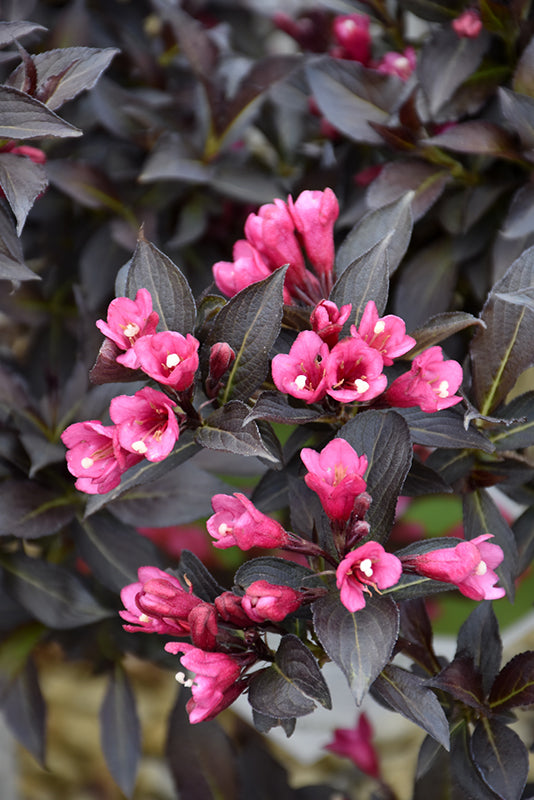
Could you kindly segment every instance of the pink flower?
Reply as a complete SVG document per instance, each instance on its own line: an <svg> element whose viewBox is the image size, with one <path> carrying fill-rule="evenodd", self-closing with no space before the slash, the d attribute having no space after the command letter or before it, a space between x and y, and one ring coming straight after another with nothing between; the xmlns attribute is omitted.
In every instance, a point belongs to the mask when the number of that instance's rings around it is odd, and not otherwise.
<svg viewBox="0 0 534 800"><path fill-rule="evenodd" d="M146 386L133 396L121 395L113 398L110 405L110 417L117 424L119 444L127 451L141 455L154 462L163 460L172 450L179 436L178 422L173 409L177 404L163 393Z"/></svg>
<svg viewBox="0 0 534 800"><path fill-rule="evenodd" d="M353 510L355 498L366 490L366 483L363 477L368 465L368 461L365 455L359 456L347 441L338 437L330 441L320 453L310 448L303 448L301 452L301 458L308 470L305 480L307 486L318 494L324 509L330 519L342 521L348 520Z"/></svg>
<svg viewBox="0 0 534 800"><path fill-rule="evenodd" d="M333 191L328 188L323 191L303 191L295 201L288 195L288 207L296 229L300 235L309 260L315 271L324 284L325 292L329 293L333 284L334 252L333 227L339 213L339 204Z"/></svg>
<svg viewBox="0 0 534 800"><path fill-rule="evenodd" d="M411 370L393 381L386 394L386 399L391 406L404 407L419 406L424 412L431 413L447 408L460 402L462 397L454 394L462 382L463 374L460 364L453 360L444 361L441 347L435 345L414 358L411 366Z"/></svg>
<svg viewBox="0 0 534 800"><path fill-rule="evenodd" d="M332 301L326 300L322 300L313 310L310 316L310 321L313 331L318 334L325 343L331 348L338 342L339 334L350 315L352 308L352 304L347 304L338 309L337 305Z"/></svg>
<svg viewBox="0 0 534 800"><path fill-rule="evenodd" d="M268 620L278 622L282 620L289 614L295 611L300 607L302 600L299 592L288 586L271 584L264 580L258 580L249 585L246 589L245 595L242 599L242 608L253 622L263 623Z"/></svg>
<svg viewBox="0 0 534 800"><path fill-rule="evenodd" d="M212 268L216 285L227 297L232 297L244 288L267 277L271 274L271 270L265 263L259 252L246 240L239 240L234 244L233 251L234 262L221 261L214 264Z"/></svg>
<svg viewBox="0 0 534 800"><path fill-rule="evenodd" d="M208 375L205 382L206 395L210 398L216 397L221 387L221 380L225 373L228 371L235 360L236 354L227 342L218 342L210 347L209 366Z"/></svg>
<svg viewBox="0 0 534 800"><path fill-rule="evenodd" d="M352 177L356 185L363 187L370 185L381 172L384 166L383 164L375 164L367 167L361 170Z"/></svg>
<svg viewBox="0 0 534 800"><path fill-rule="evenodd" d="M26 145L17 145L13 140L0 147L0 152L7 152L30 159L33 163L43 165L47 162L47 155L39 148Z"/></svg>
<svg viewBox="0 0 534 800"><path fill-rule="evenodd" d="M375 349L381 354L384 365L389 366L393 363L393 359L411 350L416 344L416 340L406 334L405 322L398 316L390 315L380 318L374 301L369 301L366 306L357 331L355 326L350 327L352 336L358 335L371 347Z"/></svg>
<svg viewBox="0 0 534 800"><path fill-rule="evenodd" d="M155 567L145 566L138 569L138 581L124 587L121 591L121 599L126 610L118 613L128 623L122 627L129 632L154 632L165 634L185 636L191 632L188 617L191 611L203 601L184 589L176 577Z"/></svg>
<svg viewBox="0 0 534 800"><path fill-rule="evenodd" d="M148 290L143 288L138 290L135 300L124 297L119 297L113 300L108 307L107 322L99 319L96 323L97 328L109 339L116 343L120 349L128 352L117 357L117 361L125 366L135 369L139 366L131 346L142 336L155 334L160 315L152 310L152 299Z"/></svg>
<svg viewBox="0 0 534 800"><path fill-rule="evenodd" d="M298 335L290 350L289 354L277 354L272 361L272 369L273 381L279 390L292 396L304 400L308 403L313 403L323 398L326 392L326 379L325 368L329 354L328 346L323 342L320 336L312 331L302 331Z"/></svg>
<svg viewBox="0 0 534 800"><path fill-rule="evenodd" d="M190 334L185 337L180 333L172 331L163 331L150 336L143 336L135 342L134 349L138 362L138 366L147 374L159 383L170 386L176 391L183 391L191 386L199 363L198 350L199 344L198 340Z"/></svg>
<svg viewBox="0 0 534 800"><path fill-rule="evenodd" d="M382 357L376 350L369 346L360 338L351 337L342 340L334 346L329 355L326 367L326 373L327 393L340 402L365 401L373 399L383 392L387 384L387 377L382 373L383 365Z"/></svg>
<svg viewBox="0 0 534 800"><path fill-rule="evenodd" d="M363 14L353 14L336 16L333 22L333 34L339 46L333 51L332 55L343 58L359 62L365 65L369 63L371 38L369 28L369 18Z"/></svg>
<svg viewBox="0 0 534 800"><path fill-rule="evenodd" d="M215 539L214 546L223 549L236 545L242 550L247 550L253 547L274 548L285 545L289 540L289 535L280 524L258 510L247 497L239 493L233 495L219 494L212 497L212 506L215 513L208 519L206 524L209 534Z"/></svg>
<svg viewBox="0 0 534 800"><path fill-rule="evenodd" d="M486 540L492 538L492 534L485 534L468 541L461 542L454 547L434 550L419 555L402 557L402 563L419 574L436 580L455 584L462 594L474 600L497 599L505 596L505 590L494 585L499 580L494 570L502 561L504 557L502 549L497 545L486 543Z"/></svg>
<svg viewBox="0 0 534 800"><path fill-rule="evenodd" d="M482 29L483 25L478 11L474 9L467 9L458 17L452 21L452 26L454 30L459 37L472 38L477 38Z"/></svg>
<svg viewBox="0 0 534 800"><path fill-rule="evenodd" d="M378 780L380 771L377 753L372 743L372 737L373 733L371 725L365 713L361 713L354 728L348 729L334 729L334 739L330 744L326 745L325 749L339 756L349 758L362 772Z"/></svg>
<svg viewBox="0 0 534 800"><path fill-rule="evenodd" d="M173 654L184 653L181 658L182 666L196 674L192 686L192 697L188 702L186 706L191 724L214 718L221 711L229 706L245 688L244 682L238 681L241 671L240 665L232 656L218 652L207 652L186 643L171 642L165 645L165 650Z"/></svg>
<svg viewBox="0 0 534 800"><path fill-rule="evenodd" d="M400 560L392 554L386 553L382 545L374 541L370 541L347 554L336 570L337 586L340 591L340 598L342 603L349 611L354 612L359 610L365 606L364 592L369 592L368 585L378 590L388 588L395 585L399 580L402 570L402 565Z"/></svg>
<svg viewBox="0 0 534 800"><path fill-rule="evenodd" d="M403 80L407 80L409 78L416 66L416 56L414 48L408 46L403 53L393 52L389 52L385 54L375 69L382 73L392 75L396 75Z"/></svg>
<svg viewBox="0 0 534 800"><path fill-rule="evenodd" d="M249 214L245 224L245 234L248 241L261 255L272 271L284 265L289 264L286 279L290 285L297 285L306 283L306 272L303 255L296 237L294 221L286 204L281 199L275 199L273 203L261 206L257 214Z"/></svg>
<svg viewBox="0 0 534 800"><path fill-rule="evenodd" d="M71 424L61 435L61 439L68 449L66 456L68 470L79 479L74 483L77 489L89 494L104 494L119 485L122 473L141 460L141 456L129 453L121 447L118 438L118 432L115 426L104 426L98 419Z"/></svg>

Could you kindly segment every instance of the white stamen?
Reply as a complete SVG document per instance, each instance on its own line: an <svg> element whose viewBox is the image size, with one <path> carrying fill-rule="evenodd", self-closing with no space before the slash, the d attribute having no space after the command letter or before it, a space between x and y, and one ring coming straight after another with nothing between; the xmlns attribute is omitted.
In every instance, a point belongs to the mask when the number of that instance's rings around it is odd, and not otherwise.
<svg viewBox="0 0 534 800"><path fill-rule="evenodd" d="M148 449L146 445L142 440L138 440L138 441L133 442L131 446L133 450L137 453L142 454L146 453Z"/></svg>
<svg viewBox="0 0 534 800"><path fill-rule="evenodd" d="M134 337L139 333L140 329L138 325L132 322L130 322L125 326L124 331L125 336L130 339Z"/></svg>
<svg viewBox="0 0 534 800"><path fill-rule="evenodd" d="M344 29L346 33L350 33L356 30L356 24L353 20L349 19L344 21L343 26Z"/></svg>
<svg viewBox="0 0 534 800"><path fill-rule="evenodd" d="M395 66L398 70L402 70L403 71L409 69L410 69L410 64L409 60L405 57L403 56L399 56L395 61Z"/></svg>
<svg viewBox="0 0 534 800"><path fill-rule="evenodd" d="M93 466L94 462L95 461L91 458L87 456L88 457L84 457L81 461L81 465L83 469L88 469Z"/></svg>
<svg viewBox="0 0 534 800"><path fill-rule="evenodd" d="M482 576L486 574L487 570L487 565L485 561L481 560L477 566L475 570L475 574L478 576Z"/></svg>
<svg viewBox="0 0 534 800"><path fill-rule="evenodd" d="M303 374L301 374L296 377L294 382L297 387L297 388L301 390L305 388L307 381L307 376Z"/></svg>
<svg viewBox="0 0 534 800"><path fill-rule="evenodd" d="M190 688L193 684L193 680L191 679L186 679L186 674L182 671L178 671L175 676L175 680L186 688Z"/></svg>
<svg viewBox="0 0 534 800"><path fill-rule="evenodd" d="M354 386L355 388L358 393L362 393L366 392L369 388L369 383L366 381L362 379L358 379L354 381Z"/></svg>
<svg viewBox="0 0 534 800"><path fill-rule="evenodd" d="M178 354L174 353L171 353L167 355L165 364L167 368L171 369L177 366L182 360Z"/></svg>
<svg viewBox="0 0 534 800"><path fill-rule="evenodd" d="M141 613L139 617L139 622L142 623L146 623L150 621L150 618L145 613Z"/></svg>
<svg viewBox="0 0 534 800"><path fill-rule="evenodd" d="M385 328L385 323L381 320L379 320L375 325L373 330L375 334L379 334L384 332Z"/></svg>
<svg viewBox="0 0 534 800"><path fill-rule="evenodd" d="M232 531L232 528L225 523L221 523L218 528L218 533L222 536L224 536Z"/></svg>
<svg viewBox="0 0 534 800"><path fill-rule="evenodd" d="M359 569L367 578L371 578L373 575L372 561L369 557L360 561Z"/></svg>
<svg viewBox="0 0 534 800"><path fill-rule="evenodd" d="M443 380L444 381L441 381L438 387L437 392L438 396L442 398L445 398L449 396L448 389L449 391L449 385L447 381Z"/></svg>

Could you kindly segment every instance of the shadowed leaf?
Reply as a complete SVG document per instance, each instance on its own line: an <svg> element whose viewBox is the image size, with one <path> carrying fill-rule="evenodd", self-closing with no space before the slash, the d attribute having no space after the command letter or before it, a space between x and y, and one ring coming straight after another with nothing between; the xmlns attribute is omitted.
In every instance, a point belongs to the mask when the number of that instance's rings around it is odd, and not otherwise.
<svg viewBox="0 0 534 800"><path fill-rule="evenodd" d="M50 137L63 137L82 136L82 131L59 117L44 104L21 91L7 86L0 86L0 137L12 139L28 139Z"/></svg>
<svg viewBox="0 0 534 800"><path fill-rule="evenodd" d="M100 727L102 751L111 774L118 786L127 797L131 797L135 784L138 764L141 754L141 733L139 720L137 715L135 697L127 675L118 663L110 676L108 686L100 710Z"/></svg>
<svg viewBox="0 0 534 800"><path fill-rule="evenodd" d="M242 402L234 400L218 409L205 420L205 425L197 430L195 438L197 443L204 447L246 456L254 456L261 457L275 463L279 462L277 455L272 452L262 438L256 422L246 422L250 409Z"/></svg>
<svg viewBox="0 0 534 800"><path fill-rule="evenodd" d="M492 686L489 701L492 708L498 710L509 709L521 706L534 705L534 654L531 650L517 655L508 662L499 673Z"/></svg>
<svg viewBox="0 0 534 800"><path fill-rule="evenodd" d="M0 185L9 203L17 221L17 233L20 237L28 213L37 197L45 190L48 184L45 168L40 164L33 163L30 158L8 152L0 154Z"/></svg>
<svg viewBox="0 0 534 800"><path fill-rule="evenodd" d="M16 738L37 760L43 766L45 757L46 721L46 705L39 685L37 671L32 659L28 659L24 667L12 681L1 706L6 722Z"/></svg>
<svg viewBox="0 0 534 800"><path fill-rule="evenodd" d="M529 762L527 750L518 735L507 726L496 720L485 719L478 723L471 738L470 749L473 760L480 774L485 782L498 796L511 800L520 800L528 775Z"/></svg>

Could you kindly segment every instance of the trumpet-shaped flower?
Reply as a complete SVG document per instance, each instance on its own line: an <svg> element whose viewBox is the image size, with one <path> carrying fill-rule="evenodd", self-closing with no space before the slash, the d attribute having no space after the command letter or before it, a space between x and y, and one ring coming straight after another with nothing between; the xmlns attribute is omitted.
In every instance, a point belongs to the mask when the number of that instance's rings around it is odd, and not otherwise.
<svg viewBox="0 0 534 800"><path fill-rule="evenodd" d="M387 377L382 373L383 363L381 355L373 348L368 346L361 338L350 337L339 341L329 353L326 368L326 374L327 394L341 402L365 401L373 399L383 392L387 384Z"/></svg>
<svg viewBox="0 0 534 800"><path fill-rule="evenodd" d="M415 346L416 340L406 334L405 322L398 316L390 315L380 318L374 301L368 301L358 327L352 326L350 331L353 336L359 335L369 346L377 350L382 357L384 365L388 366L393 364L393 359L406 353Z"/></svg>
<svg viewBox="0 0 534 800"><path fill-rule="evenodd" d="M335 438L326 445L320 453L310 448L303 448L301 452L301 458L308 470L305 480L307 486L318 494L324 509L330 519L342 521L348 520L353 510L356 497L366 490L366 483L363 477L368 465L368 461L365 455L360 456L344 438Z"/></svg>
<svg viewBox="0 0 534 800"><path fill-rule="evenodd" d="M189 388L193 382L199 362L198 351L199 341L189 333L185 338L181 333L170 331L163 331L150 336L144 336L135 342L134 349L139 367L147 374L159 383L170 386L177 391L182 391Z"/></svg>
<svg viewBox="0 0 534 800"><path fill-rule="evenodd" d="M223 549L236 545L242 550L247 550L253 547L274 548L282 546L289 541L289 535L280 524L258 510L244 494L236 493L234 495L218 494L212 497L212 506L215 513L208 519L206 524L209 533L215 539L214 546Z"/></svg>
<svg viewBox="0 0 534 800"><path fill-rule="evenodd" d="M99 319L96 323L97 328L109 339L116 343L118 347L126 352L117 357L118 362L130 368L137 368L138 364L135 354L132 348L134 343L142 336L155 334L160 315L153 311L151 293L146 289L142 288L137 291L135 300L124 297L115 298L109 305L107 315L107 322Z"/></svg>
<svg viewBox="0 0 534 800"><path fill-rule="evenodd" d="M154 632L165 634L185 636L190 634L189 615L194 608L202 603L201 599L184 589L176 577L155 567L145 566L138 569L138 581L124 587L121 591L121 599L126 610L118 612L127 624L122 627L129 632Z"/></svg>
<svg viewBox="0 0 534 800"><path fill-rule="evenodd" d="M216 262L213 266L214 279L219 289L228 297L232 297L244 288L269 276L271 271L258 251L247 240L238 240L233 246L233 262Z"/></svg>
<svg viewBox="0 0 534 800"><path fill-rule="evenodd" d="M392 406L403 407L419 406L424 412L431 413L447 408L461 401L461 396L454 394L461 384L463 376L461 365L453 360L444 361L441 347L435 345L414 358L411 366L411 370L393 381L386 394L386 399Z"/></svg>
<svg viewBox="0 0 534 800"><path fill-rule="evenodd" d="M290 350L289 354L277 354L272 361L272 370L273 380L277 388L281 391L297 398L303 399L307 403L313 403L323 398L326 393L326 376L325 369L329 354L329 349L320 336L312 331L302 331L298 335Z"/></svg>
<svg viewBox="0 0 534 800"><path fill-rule="evenodd" d="M354 612L359 610L365 606L364 592L369 592L369 585L379 590L394 586L398 581L402 572L402 563L395 555L386 552L380 543L370 541L347 554L340 563L336 571L336 581L342 603L349 611Z"/></svg>
<svg viewBox="0 0 534 800"><path fill-rule="evenodd" d="M339 204L333 191L328 188L323 191L303 191L295 202L291 196L288 197L288 206L291 217L304 245L309 261L318 276L327 278L326 283L326 288L330 289L332 284L331 279L334 267L334 247L333 232L334 224L339 214Z"/></svg>
<svg viewBox="0 0 534 800"><path fill-rule="evenodd" d="M113 398L110 405L110 417L117 424L119 442L125 450L145 457L150 461L156 462L164 459L171 451L179 436L179 425L173 409L177 404L163 393L146 386L132 396L122 395Z"/></svg>
<svg viewBox="0 0 534 800"><path fill-rule="evenodd" d="M373 731L370 723L366 715L363 713L358 716L356 727L348 729L335 729L333 741L324 748L335 754L349 759L363 772L376 779L380 773L377 753L372 741Z"/></svg>

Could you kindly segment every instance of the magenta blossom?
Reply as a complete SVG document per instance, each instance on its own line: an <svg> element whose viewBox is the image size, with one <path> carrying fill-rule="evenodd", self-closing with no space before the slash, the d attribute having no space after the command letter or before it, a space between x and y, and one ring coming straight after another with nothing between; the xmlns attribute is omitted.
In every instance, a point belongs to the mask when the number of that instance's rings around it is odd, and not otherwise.
<svg viewBox="0 0 534 800"><path fill-rule="evenodd" d="M342 603L349 611L354 612L362 609L365 605L364 591L369 593L368 585L380 590L394 586L399 581L402 571L402 563L395 555L387 553L379 543L370 541L347 554L336 570L337 586L340 591L340 598Z"/></svg>
<svg viewBox="0 0 534 800"><path fill-rule="evenodd" d="M384 317L379 317L375 302L370 300L366 305L358 328L351 326L351 332L353 336L358 335L371 347L375 349L381 354L384 365L389 366L393 364L393 360L411 350L416 344L416 340L406 334L405 322L400 317L393 315L388 315Z"/></svg>
<svg viewBox="0 0 534 800"><path fill-rule="evenodd" d="M352 304L343 305L340 309L333 301L326 300L322 300L313 310L310 316L310 321L313 331L318 334L321 338L329 347L333 347L338 341L340 333L352 310Z"/></svg>
<svg viewBox="0 0 534 800"><path fill-rule="evenodd" d="M329 349L320 336L312 331L302 331L298 335L290 350L289 354L277 354L272 361L272 370L273 380L276 386L280 391L303 400L307 403L312 403L322 399L326 393L326 381L325 368L329 354Z"/></svg>
<svg viewBox="0 0 534 800"><path fill-rule="evenodd" d="M289 540L289 535L280 524L258 510L254 505L244 494L234 493L234 495L218 494L212 497L212 506L215 513L208 519L206 524L209 534L215 539L214 546L223 549L236 545L242 550L247 550L253 547L272 548L284 546Z"/></svg>
<svg viewBox="0 0 534 800"><path fill-rule="evenodd" d="M416 65L416 55L413 47L407 47L403 53L393 52L387 52L379 63L376 68L381 73L397 76L403 80L407 80L415 69Z"/></svg>
<svg viewBox="0 0 534 800"><path fill-rule="evenodd" d="M74 483L77 489L89 494L104 494L118 486L123 472L140 461L142 456L129 453L122 448L118 440L118 432L115 426L104 426L99 420L90 420L69 425L60 437L68 450L66 456L68 470L79 479Z"/></svg>
<svg viewBox="0 0 534 800"><path fill-rule="evenodd" d="M177 404L163 393L146 386L132 396L122 395L113 398L110 405L110 417L117 424L119 442L125 450L144 456L150 461L156 462L164 459L172 450L179 436L179 425L173 409Z"/></svg>
<svg viewBox="0 0 534 800"><path fill-rule="evenodd" d="M163 331L150 336L144 336L135 342L134 349L138 362L138 366L148 375L161 384L168 385L178 392L189 388L193 382L199 362L198 351L199 341L189 333L185 338L182 334L172 331Z"/></svg>
<svg viewBox="0 0 534 800"><path fill-rule="evenodd" d="M452 26L456 34L462 38L477 38L482 30L483 26L479 13L476 9L466 9L462 14L452 21Z"/></svg>
<svg viewBox="0 0 534 800"><path fill-rule="evenodd" d="M345 729L335 729L333 741L324 748L335 754L349 759L364 773L378 780L380 771L377 752L372 742L373 731L370 723L365 713L360 713L355 728Z"/></svg>
<svg viewBox="0 0 534 800"><path fill-rule="evenodd" d="M208 652L186 643L170 642L165 645L165 651L174 654L183 653L181 660L182 665L187 669L196 674L192 686L192 697L185 706L191 723L196 723L214 718L221 711L226 708L239 696L246 686L245 682L238 680L241 672L241 666L232 656L219 652ZM176 677L183 680L184 676L180 674Z"/></svg>
<svg viewBox="0 0 534 800"><path fill-rule="evenodd" d="M461 384L463 376L461 365L453 360L444 361L441 347L433 346L414 358L411 366L411 370L393 381L386 394L386 399L391 406L404 407L419 406L424 412L431 413L447 408L461 401L461 396L454 394Z"/></svg>
<svg viewBox="0 0 534 800"><path fill-rule="evenodd" d="M401 557L403 565L426 577L456 585L462 594L474 600L499 599L505 595L505 589L495 586L499 578L493 570L502 562L504 555L502 549L497 545L486 543L486 540L492 538L492 534L485 534L468 541L464 541L451 548L441 548L417 555Z"/></svg>
<svg viewBox="0 0 534 800"><path fill-rule="evenodd" d="M125 297L119 297L110 302L107 314L107 323L100 319L96 323L97 328L109 339L116 343L119 348L128 352L117 357L117 361L125 366L132 368L138 368L138 363L132 348L134 343L142 336L155 334L160 315L153 311L151 295L147 289L142 288L137 291L135 301Z"/></svg>
<svg viewBox="0 0 534 800"><path fill-rule="evenodd" d="M252 621L260 623L270 620L276 622L283 620L287 615L297 610L300 606L302 601L301 594L289 586L271 584L264 580L257 580L248 586L242 601L242 608Z"/></svg>
<svg viewBox="0 0 534 800"><path fill-rule="evenodd" d="M262 205L256 214L250 214L245 223L245 235L247 240L261 255L272 271L284 265L289 263L288 276L292 283L302 283L305 279L305 265L303 255L295 233L295 224L287 205L283 200L277 198L270 204Z"/></svg>
<svg viewBox="0 0 534 800"><path fill-rule="evenodd" d="M348 520L354 507L355 498L366 490L366 483L363 477L368 465L368 461L365 455L360 456L344 438L334 438L319 453L309 448L302 448L301 453L301 458L308 470L305 480L307 486L318 494L324 509L330 519L342 521Z"/></svg>
<svg viewBox="0 0 534 800"><path fill-rule="evenodd" d="M356 401L365 401L373 399L383 392L387 384L387 377L382 373L383 365L382 357L374 348L370 347L360 338L351 337L341 340L331 351L327 360L326 371L327 393L336 400L345 403Z"/></svg>
<svg viewBox="0 0 534 800"><path fill-rule="evenodd" d="M369 16L355 13L353 14L336 16L333 22L333 34L338 46L331 53L333 56L359 62L365 65L369 63L371 41Z"/></svg>
<svg viewBox="0 0 534 800"><path fill-rule="evenodd" d="M334 247L333 232L334 224L339 214L339 204L333 191L328 188L323 191L303 191L295 201L288 195L288 207L296 229L300 236L311 264L324 285L325 293L329 294L331 288L334 265Z"/></svg>
<svg viewBox="0 0 534 800"><path fill-rule="evenodd" d="M184 589L176 577L155 567L145 566L138 569L138 581L124 587L121 591L121 599L126 610L118 613L128 624L123 626L127 632L155 632L163 634L184 636L190 634L189 614L196 606L202 603L200 599Z"/></svg>
<svg viewBox="0 0 534 800"><path fill-rule="evenodd" d="M247 240L238 240L233 246L233 262L227 262L221 261L214 264L213 269L214 278L217 286L227 297L232 297L244 288L269 276L271 272L258 251Z"/></svg>

